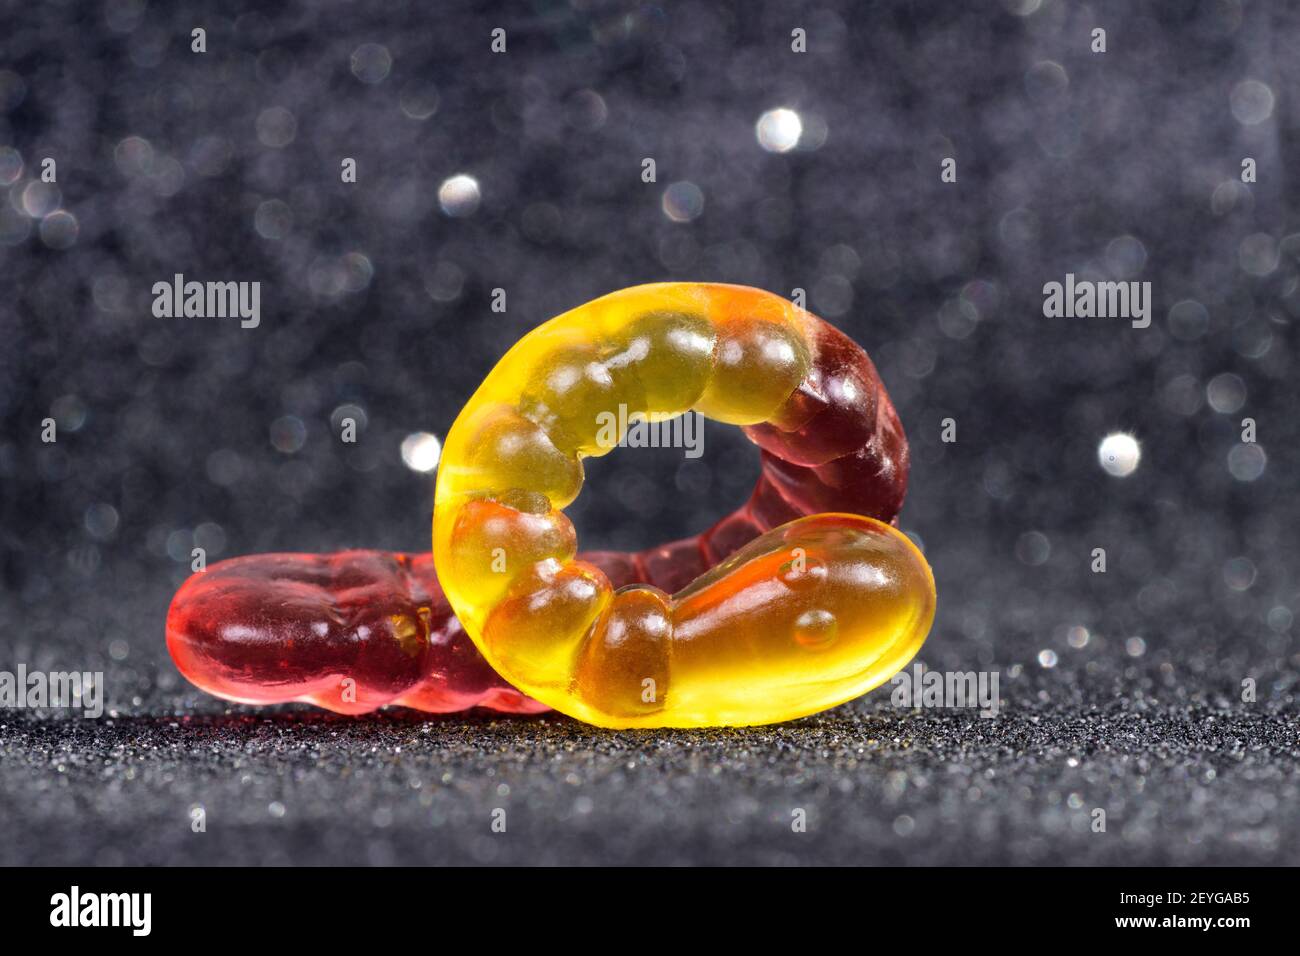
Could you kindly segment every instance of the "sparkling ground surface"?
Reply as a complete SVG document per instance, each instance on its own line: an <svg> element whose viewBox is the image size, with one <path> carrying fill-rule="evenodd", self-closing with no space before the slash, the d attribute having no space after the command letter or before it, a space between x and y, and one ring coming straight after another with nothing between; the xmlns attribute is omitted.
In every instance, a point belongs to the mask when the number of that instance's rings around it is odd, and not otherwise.
<svg viewBox="0 0 1300 956"><path fill-rule="evenodd" d="M983 4L533 4L498 19L464 4L222 4L220 16L190 3L27 4L0 12L0 669L104 671L104 718L0 709L0 862L473 862L1300 863L1300 624L1300 417L1296 417L1300 299L1300 11L1287 4L1012 1ZM427 547L433 482L402 442L420 431L439 435L509 344L545 318L621 286L670 278L740 282L792 293L871 351L913 444L913 478L902 527L922 541L938 582L938 619L921 657L932 669L999 673L1002 714L893 708L885 687L858 704L774 729L613 735L557 719L384 715L352 721L311 712L232 710L186 687L163 649L164 612L198 545L214 559L259 551ZM593 463L573 516L585 547L637 547L698 531L746 498L758 465L737 430L715 427L699 460L672 449L623 451ZM199 281L261 281L261 323L153 317L151 287L179 272ZM1044 317L1042 288L1067 277L1152 283L1151 323ZM1102 470L1097 448L1114 431L1135 436L1141 461L1122 479ZM509 53L489 53L493 27L508 28ZM58 159L57 184L39 182L41 158ZM358 443L338 441L343 417L359 421ZM341 158L357 158L358 182L339 182ZM808 54L789 51L793 27L807 29ZM208 53L190 52L194 26L207 27ZM957 158L957 183L939 181L943 158ZM507 313L491 311L492 289L508 290ZM1089 50L1097 26L1107 29L1107 53ZM58 422L58 442L40 441L45 418ZM657 182L641 182L644 158L657 160ZM1256 161L1257 182L1241 182L1243 158Z"/></svg>
<svg viewBox="0 0 1300 956"><path fill-rule="evenodd" d="M951 714L912 715L858 705L776 728L709 732L618 734L593 730L561 718L499 719L480 717L425 720L409 712L358 721L316 714L125 717L73 724L7 719L0 737L5 772L0 781L3 863L598 863L1161 864L1296 863L1300 832L1295 811L1300 789L1294 722L1274 714L1231 712L1204 705L1135 704L1120 700L1097 706L1057 703L987 720ZM190 813L203 806L207 831L194 833ZM1091 830L1095 807L1106 809L1106 832ZM806 832L793 832L796 808L805 810ZM505 810L505 833L492 832L497 809Z"/></svg>

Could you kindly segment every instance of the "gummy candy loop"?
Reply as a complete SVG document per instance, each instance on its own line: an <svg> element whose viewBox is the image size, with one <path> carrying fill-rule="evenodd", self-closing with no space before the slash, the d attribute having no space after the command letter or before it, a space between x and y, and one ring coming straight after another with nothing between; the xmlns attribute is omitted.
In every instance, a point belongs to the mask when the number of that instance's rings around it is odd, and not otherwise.
<svg viewBox="0 0 1300 956"><path fill-rule="evenodd" d="M231 559L192 577L178 592L168 617L168 644L181 672L200 687L229 699L253 702L306 700L339 712L362 713L392 702L436 712L481 705L518 713L555 708L590 723L611 727L752 725L790 719L850 700L888 679L916 653L932 622L935 599L931 571L915 546L892 526L906 490L909 454L901 425L869 357L845 335L790 302L761 290L715 284L667 283L625 289L586 304L534 329L507 353L459 415L444 444L436 494L433 566L428 557L356 551L327 556L270 555ZM742 428L761 450L761 476L748 503L701 535L634 553L577 553L576 535L563 510L582 488L582 459L612 452L629 421L663 421L692 409Z"/></svg>

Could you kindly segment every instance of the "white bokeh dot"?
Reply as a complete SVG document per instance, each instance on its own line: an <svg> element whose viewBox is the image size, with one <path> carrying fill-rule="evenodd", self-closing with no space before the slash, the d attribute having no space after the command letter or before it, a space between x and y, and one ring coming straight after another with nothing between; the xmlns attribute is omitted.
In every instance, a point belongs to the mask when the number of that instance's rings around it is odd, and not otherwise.
<svg viewBox="0 0 1300 956"><path fill-rule="evenodd" d="M794 149L798 144L803 131L803 123L798 113L788 108L777 108L763 113L757 121L755 129L757 139L762 148L770 152L783 153Z"/></svg>
<svg viewBox="0 0 1300 956"><path fill-rule="evenodd" d="M438 200L441 208L445 214L454 218L468 217L478 210L481 199L479 184L475 178L467 174L456 174L443 181L438 191Z"/></svg>
<svg viewBox="0 0 1300 956"><path fill-rule="evenodd" d="M1234 414L1245 405L1247 398L1246 385L1240 377L1232 373L1221 373L1210 380L1206 388L1207 399L1212 408L1220 414Z"/></svg>
<svg viewBox="0 0 1300 956"><path fill-rule="evenodd" d="M1230 93L1231 112L1238 122L1244 125L1256 125L1265 121L1272 115L1275 101L1273 90L1265 83L1252 79L1247 79L1237 84Z"/></svg>
<svg viewBox="0 0 1300 956"><path fill-rule="evenodd" d="M1249 482L1255 481L1264 474L1267 466L1267 455L1265 451L1260 445L1253 443L1242 443L1234 446L1227 455L1228 470L1236 481Z"/></svg>
<svg viewBox="0 0 1300 956"><path fill-rule="evenodd" d="M1134 437L1126 433L1112 433L1104 438L1098 446L1098 460L1104 470L1109 474L1116 477L1126 477L1135 471L1140 461L1141 453L1140 446Z"/></svg>
<svg viewBox="0 0 1300 956"><path fill-rule="evenodd" d="M401 457L407 468L420 473L430 473L436 469L440 459L441 444L437 436L426 432L416 432L406 436L401 443Z"/></svg>

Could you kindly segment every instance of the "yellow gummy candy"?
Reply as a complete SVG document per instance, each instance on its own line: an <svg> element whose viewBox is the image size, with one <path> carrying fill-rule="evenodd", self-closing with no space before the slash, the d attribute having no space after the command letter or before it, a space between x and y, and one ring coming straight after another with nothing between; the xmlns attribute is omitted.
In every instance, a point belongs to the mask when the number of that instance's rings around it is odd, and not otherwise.
<svg viewBox="0 0 1300 956"><path fill-rule="evenodd" d="M456 615L488 662L517 688L567 715L607 728L750 726L795 718L851 700L887 680L913 657L929 631L935 608L934 580L925 559L909 539L887 523L857 513L820 513L775 526L765 516L804 513L821 502L857 501L855 482L905 483L905 442L887 401L867 392L879 385L864 353L847 359L846 338L780 297L759 290L718 284L666 283L629 288L587 303L538 327L512 347L471 398L447 436L440 464L434 512L434 555L440 583ZM771 479L747 512L682 554L729 552L730 535L750 542L672 596L649 583L615 588L604 568L577 556L576 534L562 511L582 489L582 458L608 453L619 442L610 422L664 419L691 410L743 427L773 455ZM638 557L636 580L654 582L657 572ZM861 444L839 452L856 428L863 430Z"/></svg>

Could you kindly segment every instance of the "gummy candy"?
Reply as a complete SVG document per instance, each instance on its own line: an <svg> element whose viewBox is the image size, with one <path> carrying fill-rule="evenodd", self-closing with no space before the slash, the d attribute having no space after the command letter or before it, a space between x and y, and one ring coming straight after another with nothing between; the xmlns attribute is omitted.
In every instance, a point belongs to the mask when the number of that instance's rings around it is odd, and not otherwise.
<svg viewBox="0 0 1300 956"><path fill-rule="evenodd" d="M763 724L803 716L852 699L889 678L913 656L928 633L935 607L933 576L920 552L903 533L867 514L892 519L901 503L907 463L902 429L868 358L850 340L783 298L759 290L715 284L667 283L628 288L588 303L532 330L505 355L467 404L446 437L435 496L434 555L444 593L469 636L498 674L534 698L570 716L605 727L689 727ZM604 427L620 406L656 420L693 410L741 427L764 450L762 479L748 505L701 536L632 556L611 574L607 563L579 559L574 529L562 510L577 497L583 482L582 458L607 454L617 443ZM856 514L816 514L831 508Z"/></svg>
<svg viewBox="0 0 1300 956"><path fill-rule="evenodd" d="M174 598L167 624L169 648L181 672L201 688L228 699L257 703L302 699L343 713L362 713L393 702L433 712L480 705L517 713L554 709L608 727L748 725L784 720L834 706L882 683L916 654L934 614L934 581L921 553L893 526L906 489L909 459L903 429L869 358L849 337L778 296L738 286L673 283L634 287L600 298L538 327L505 355L457 419L444 446L436 498L433 566L431 557L354 550L336 555L264 555L226 560L189 579ZM701 535L631 554L596 552L576 555L576 532L561 511L581 490L583 458L609 453L630 419L664 420L691 409L739 426L763 450L760 480L748 503Z"/></svg>
<svg viewBox="0 0 1300 956"><path fill-rule="evenodd" d="M331 554L262 554L227 559L191 576L174 596L167 622L167 643L176 666L192 682L208 692L233 701L258 704L303 700L341 713L360 714L394 703L432 712L456 711L478 706L525 714L548 709L511 687L494 672L470 642L440 591L431 556L355 550Z"/></svg>

